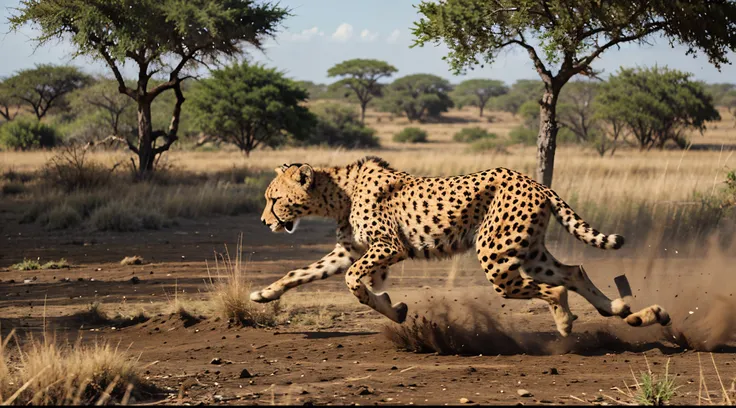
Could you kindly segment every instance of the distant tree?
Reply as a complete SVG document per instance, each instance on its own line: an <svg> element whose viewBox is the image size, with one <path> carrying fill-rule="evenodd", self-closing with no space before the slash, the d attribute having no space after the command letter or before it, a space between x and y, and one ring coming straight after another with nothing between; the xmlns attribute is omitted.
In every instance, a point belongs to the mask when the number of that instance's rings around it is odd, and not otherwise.
<svg viewBox="0 0 736 408"><path fill-rule="evenodd" d="M405 114L410 122L424 120L428 117L439 117L442 112L446 112L454 105L448 94L452 90L449 82L441 77L429 74L415 74L402 77L397 79L387 87L384 97L382 98L381 109L396 114Z"/></svg>
<svg viewBox="0 0 736 408"><path fill-rule="evenodd" d="M297 84L307 91L310 100L314 100L322 98L328 94L328 85L315 83L311 81L296 81Z"/></svg>
<svg viewBox="0 0 736 408"><path fill-rule="evenodd" d="M673 141L680 147L686 147L687 141L684 132L688 130L705 131L707 121L720 120L720 116L712 103L712 97L705 92L702 83L691 80L692 74L664 68L654 67L643 69L621 69L616 75L612 75L602 89L597 101L604 116L608 118L617 118L622 121L636 140L642 150L648 150L654 147L661 148L669 141Z"/></svg>
<svg viewBox="0 0 736 408"><path fill-rule="evenodd" d="M120 92L128 96L136 102L138 115L138 144L126 140L128 146L138 157L138 177L145 177L153 171L156 158L168 150L177 139L182 105L185 100L181 86L183 81L190 77L186 72L202 64L241 54L245 44L250 44L260 49L264 38L274 35L278 24L289 14L287 10L265 1L247 0L159 0L24 0L10 19L12 29L17 30L29 22L40 27L40 35L35 39L41 44L53 40L70 39L76 50L76 55L86 55L103 60L114 74ZM151 105L158 96L169 90L176 95L168 131L152 129ZM119 68L126 60L137 68L137 82L134 88L125 83ZM151 79L155 74L168 75L168 80L151 87ZM159 138L166 140L158 145Z"/></svg>
<svg viewBox="0 0 736 408"><path fill-rule="evenodd" d="M714 105L719 106L725 106L725 97L730 93L736 89L736 84L728 83L719 83L707 84L703 84L706 93L712 96Z"/></svg>
<svg viewBox="0 0 736 408"><path fill-rule="evenodd" d="M592 81L571 81L563 90L560 96L558 109L559 115L559 121L561 125L571 130L581 143L590 143L599 136L598 116L596 118L596 107L594 101L599 89L600 84Z"/></svg>
<svg viewBox="0 0 736 408"><path fill-rule="evenodd" d="M307 91L274 69L268 69L258 65L250 65L245 62L211 72L213 77L201 81L201 85L193 92L192 103L197 121L205 132L215 138L235 145L248 156L253 150L262 145L276 147L274 140L285 141L287 133L298 140L308 137L314 125L315 118L302 103L308 99Z"/></svg>
<svg viewBox="0 0 736 408"><path fill-rule="evenodd" d="M353 106L335 103L323 103L310 109L317 117L317 123L313 131L305 139L293 141L294 145L325 145L331 147L339 147L348 149L371 148L381 147L379 140L375 135L375 130L365 126L360 122L359 117Z"/></svg>
<svg viewBox="0 0 736 408"><path fill-rule="evenodd" d="M483 117L483 112L486 105L490 99L507 93L508 89L502 81L487 79L471 79L462 82L455 87L452 94L455 105L462 106L474 106L479 108L479 116Z"/></svg>
<svg viewBox="0 0 736 408"><path fill-rule="evenodd" d="M736 90L731 90L721 97L720 101L720 105L726 107L728 111L732 116L736 116ZM736 126L736 121L733 125Z"/></svg>
<svg viewBox="0 0 736 408"><path fill-rule="evenodd" d="M388 77L398 71L395 67L383 61L371 59L352 59L337 64L328 70L328 77L345 77L332 85L333 89L345 88L350 90L358 99L361 109L361 123L364 123L366 109L369 102L375 97L380 96L382 86L378 81L383 78Z"/></svg>
<svg viewBox="0 0 736 408"><path fill-rule="evenodd" d="M537 155L537 180L549 186L552 181L558 125L556 111L558 98L564 85L577 74L594 75L591 65L605 50L627 43L643 44L656 35L664 36L671 44L678 43L685 45L689 55L701 50L716 67L728 62L728 51L736 48L736 1L652 0L633 1L623 0L582 0L574 2L567 0L446 0L441 2L423 1L417 6L420 17L413 30L416 40L414 45L444 42L450 50L446 58L457 73L479 64L479 57L486 63L493 63L504 48L518 46L528 54L545 86L540 103L540 120Z"/></svg>
<svg viewBox="0 0 736 408"><path fill-rule="evenodd" d="M25 69L18 72L6 81L16 99L31 107L38 120L40 120L53 108L62 106L66 103L65 96L74 91L87 85L92 81L91 77L72 66L56 66L48 64L43 64L31 69Z"/></svg>
<svg viewBox="0 0 736 408"><path fill-rule="evenodd" d="M12 81L5 79L0 82L0 115L7 121L12 121L21 110L22 102L17 96Z"/></svg>
<svg viewBox="0 0 736 408"><path fill-rule="evenodd" d="M510 87L508 92L492 99L492 104L496 109L516 115L522 105L528 101L534 101L538 103L539 99L538 95L544 91L544 82L537 80L518 80Z"/></svg>
<svg viewBox="0 0 736 408"><path fill-rule="evenodd" d="M134 100L118 91L119 86L116 80L104 78L100 78L92 85L77 91L70 97L70 103L73 108L80 113L99 117L101 124L103 124L108 135L115 137L121 137L121 129L127 121L125 119L133 115ZM127 131L123 137L127 139Z"/></svg>

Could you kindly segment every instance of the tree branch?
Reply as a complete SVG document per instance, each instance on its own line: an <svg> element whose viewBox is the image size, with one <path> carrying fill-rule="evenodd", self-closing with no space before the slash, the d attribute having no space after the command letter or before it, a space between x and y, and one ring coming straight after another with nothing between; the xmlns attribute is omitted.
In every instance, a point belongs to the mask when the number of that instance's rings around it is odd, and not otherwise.
<svg viewBox="0 0 736 408"><path fill-rule="evenodd" d="M109 141L113 141L117 142L126 143L129 149L136 154L140 153L139 152L138 148L134 145L126 138L118 137L120 136L111 135L106 138L97 142L97 144L102 143L106 143ZM95 145L96 143L91 141L85 146L85 150Z"/></svg>
<svg viewBox="0 0 736 408"><path fill-rule="evenodd" d="M622 37L617 37L600 47L599 47L588 56L578 61L578 63L573 66L573 74L579 73L587 68L591 62L607 49L615 45L643 38L657 31L662 28L662 23L656 22L658 23L650 23L644 26L644 31L636 34Z"/></svg>
<svg viewBox="0 0 736 408"><path fill-rule="evenodd" d="M100 46L99 51L107 63L110 68L111 68L118 83L118 89L120 93L125 94L138 102L138 97L137 93L126 85L124 79L117 66L114 60L104 48L104 46Z"/></svg>

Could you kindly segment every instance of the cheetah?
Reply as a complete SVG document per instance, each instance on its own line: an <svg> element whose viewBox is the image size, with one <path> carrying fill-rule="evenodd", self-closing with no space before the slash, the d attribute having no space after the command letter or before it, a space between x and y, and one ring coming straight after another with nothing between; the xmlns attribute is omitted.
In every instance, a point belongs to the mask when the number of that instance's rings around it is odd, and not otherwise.
<svg viewBox="0 0 736 408"><path fill-rule="evenodd" d="M306 283L344 273L347 286L359 301L397 323L405 322L408 306L404 303L392 304L389 294L380 290L387 278L390 266L406 259L442 259L474 248L483 270L497 293L508 299L541 299L547 302L559 333L568 337L577 318L568 307L568 290L580 294L604 316L618 316L631 326L668 325L669 314L659 305L652 305L633 314L624 299L609 300L592 282L582 265L564 265L549 253L544 244L545 233L551 214L574 236L585 243L603 249L620 249L624 243L623 236L602 234L588 225L551 189L516 171L501 167L461 176L447 177L419 177L395 170L385 161L377 157L369 156L346 166L315 169L308 164L286 164L275 169L277 174L265 191L266 205L260 220L274 232L295 232L302 217L315 215L337 220L337 244L331 252L311 265L291 271L268 287L250 294L251 301L268 302L277 299L286 291Z"/></svg>

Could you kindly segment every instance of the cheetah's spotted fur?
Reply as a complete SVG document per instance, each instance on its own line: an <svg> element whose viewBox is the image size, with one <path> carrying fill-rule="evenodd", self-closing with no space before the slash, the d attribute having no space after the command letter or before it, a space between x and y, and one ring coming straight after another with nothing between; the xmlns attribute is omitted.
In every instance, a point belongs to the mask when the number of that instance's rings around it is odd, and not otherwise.
<svg viewBox="0 0 736 408"><path fill-rule="evenodd" d="M669 316L663 308L654 304L634 314L622 299L610 300L592 283L582 266L563 265L545 249L544 237L551 213L574 236L585 243L604 249L618 249L625 243L622 236L602 234L589 226L552 190L513 170L498 168L456 177L418 177L394 170L382 159L369 156L347 166L315 169L307 164L284 165L276 169L277 175L265 192L267 203L261 220L274 231L293 232L300 217L311 215L330 217L338 220L337 244L334 250L318 261L306 267L292 271L266 288L251 294L251 301L266 302L277 299L287 290L309 282L345 272L346 285L360 301L398 323L405 321L408 307L403 303L392 304L387 293L377 294L388 274L389 266L409 258L436 259L467 251L474 246L482 267L497 293L506 298L523 299L539 298L548 302L558 330L564 337L570 333L575 319L568 306L568 290L579 293L604 316L619 316L632 326L644 326L656 323L668 324Z"/></svg>

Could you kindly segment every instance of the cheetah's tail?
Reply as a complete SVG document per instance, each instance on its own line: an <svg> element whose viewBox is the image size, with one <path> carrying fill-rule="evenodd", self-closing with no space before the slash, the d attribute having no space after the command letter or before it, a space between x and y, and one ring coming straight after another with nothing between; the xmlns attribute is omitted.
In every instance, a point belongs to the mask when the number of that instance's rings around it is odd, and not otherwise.
<svg viewBox="0 0 736 408"><path fill-rule="evenodd" d="M559 197L556 192L550 189L545 189L545 192L551 205L552 210L560 224L564 227L574 236L581 241L593 246L603 249L618 249L622 247L624 243L624 237L616 234L606 235L592 228L574 212L572 208Z"/></svg>

